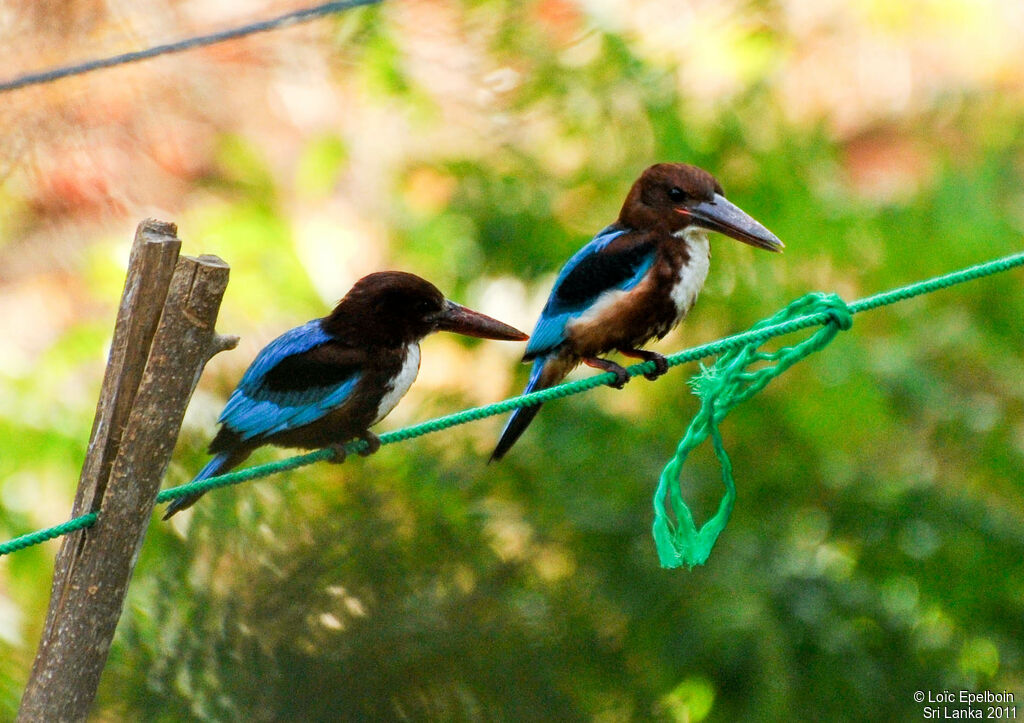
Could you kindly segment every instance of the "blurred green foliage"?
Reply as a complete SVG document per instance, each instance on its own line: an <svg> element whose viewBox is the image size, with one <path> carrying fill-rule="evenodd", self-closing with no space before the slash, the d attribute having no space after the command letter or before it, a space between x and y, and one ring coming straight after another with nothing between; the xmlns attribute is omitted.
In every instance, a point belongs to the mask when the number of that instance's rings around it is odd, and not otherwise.
<svg viewBox="0 0 1024 723"><path fill-rule="evenodd" d="M386 448L370 459L306 468L281 478L208 494L185 529L155 522L143 550L97 703L101 719L148 720L900 720L920 717L914 690L1024 690L1024 365L1021 354L1023 303L1019 271L857 317L853 329L732 414L722 429L737 475L736 512L706 566L689 572L659 570L650 535L650 493L697 405L681 372L548 405L506 461L484 465L501 421L493 420ZM453 297L470 303L479 277L515 276L539 294L568 255L614 217L632 179L649 162L684 159L715 171L733 199L787 241L786 254L776 258L716 237L711 278L691 318L660 347L664 352L735 332L825 282L850 299L1003 254L1019 248L1024 114L997 94L978 94L899 131L927 149L929 174L909 195L879 201L856 194L843 179L844 149L826 131L786 121L769 86L755 82L713 115L693 107L669 68L640 58L625 35L588 29L589 56L569 63L517 3L483 2L465 9L501 18L488 50L518 68L521 81L506 100L512 123L543 117L546 131L496 143L484 153L412 159L381 214L391 234L390 262L434 279ZM219 201L189 212L193 236L214 238L234 269L221 326L250 315L277 331L324 311L295 247L282 183L309 201L329 197L352 154L342 137L312 137L301 151L295 179L274 178L258 146L226 135L205 184ZM13 536L32 527L15 501L26 476L73 481L83 454L100 367L82 360L102 358L105 326L76 328L48 351L34 381L8 391L0 421L4 444L0 528ZM402 109L424 127L443 122L408 69L387 10L371 10L338 20L338 53L375 103ZM50 546L6 559L13 600L30 615L17 638L0 638L0 718L14 713L38 637L49 584ZM185 430L167 484L184 483L203 462L215 410ZM683 484L706 515L721 492L714 459L706 450L691 456ZM416 206L409 181L425 168L452 191L433 207ZM788 39L765 30L751 35L745 64L771 64ZM229 392L245 359L203 384L213 407ZM418 401L413 419L467 406L468 395ZM950 129L969 128L955 148L942 140ZM67 398L51 390L75 383L81 390Z"/></svg>

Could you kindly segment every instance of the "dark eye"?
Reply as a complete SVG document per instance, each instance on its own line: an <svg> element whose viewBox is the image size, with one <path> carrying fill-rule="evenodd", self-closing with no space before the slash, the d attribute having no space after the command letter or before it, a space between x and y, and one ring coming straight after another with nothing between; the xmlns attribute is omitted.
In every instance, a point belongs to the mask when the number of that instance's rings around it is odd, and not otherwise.
<svg viewBox="0 0 1024 723"><path fill-rule="evenodd" d="M676 187L671 187L668 193L670 200L677 203L684 201L686 199L686 195L680 188Z"/></svg>
<svg viewBox="0 0 1024 723"><path fill-rule="evenodd" d="M434 306L429 301L425 300L420 300L415 303L415 307L416 311L425 314L430 312L434 310Z"/></svg>

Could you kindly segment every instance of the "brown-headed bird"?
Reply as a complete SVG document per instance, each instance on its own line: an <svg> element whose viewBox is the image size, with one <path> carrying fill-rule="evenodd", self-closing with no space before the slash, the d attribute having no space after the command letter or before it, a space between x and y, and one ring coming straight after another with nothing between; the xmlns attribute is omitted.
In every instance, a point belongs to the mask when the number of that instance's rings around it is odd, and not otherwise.
<svg viewBox="0 0 1024 723"><path fill-rule="evenodd" d="M709 269L710 252L707 231L716 231L753 246L775 252L783 250L782 241L726 198L721 186L711 174L692 165L663 163L648 167L630 189L616 222L601 231L569 260L561 270L525 351L523 362L534 362L525 393L540 390L558 383L580 362L617 375L612 385L621 388L629 378L624 367L600 356L616 350L627 356L655 362L655 370L645 376L652 379L668 371L664 356L642 348L650 339L661 338L687 315L703 286ZM509 418L490 460L500 460L522 434L540 409L538 405L516 410Z"/></svg>
<svg viewBox="0 0 1024 723"><path fill-rule="evenodd" d="M434 331L449 331L473 337L518 341L529 338L517 329L446 299L434 285L414 274L394 271L374 273L359 280L327 317L311 321L276 338L258 354L231 395L219 419L221 427L208 448L214 458L199 472L194 481L223 474L243 462L255 448L268 444L309 449L334 448L337 462L344 459L344 444L358 437L369 443L365 455L377 450L381 441L368 429L386 416L404 396L416 378L420 362L420 340ZM168 506L164 520L195 503L202 493L176 499Z"/></svg>

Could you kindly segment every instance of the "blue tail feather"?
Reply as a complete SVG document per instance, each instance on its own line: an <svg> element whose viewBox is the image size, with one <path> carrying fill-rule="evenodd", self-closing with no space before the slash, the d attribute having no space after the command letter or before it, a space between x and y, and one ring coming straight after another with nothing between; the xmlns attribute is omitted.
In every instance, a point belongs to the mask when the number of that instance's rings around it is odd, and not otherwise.
<svg viewBox="0 0 1024 723"><path fill-rule="evenodd" d="M232 451L222 451L213 457L193 479L193 482L210 478L226 472L238 463L231 460L232 456ZM171 501L162 520L167 520L176 513L191 506L205 493L201 492L195 494L179 497Z"/></svg>
<svg viewBox="0 0 1024 723"><path fill-rule="evenodd" d="M538 404L534 406L518 408L514 411L506 424L489 461L500 460L511 448L524 432L539 411L542 405ZM550 383L542 384L542 376L549 357L539 357L534 360L528 383L523 393L529 393L550 386Z"/></svg>

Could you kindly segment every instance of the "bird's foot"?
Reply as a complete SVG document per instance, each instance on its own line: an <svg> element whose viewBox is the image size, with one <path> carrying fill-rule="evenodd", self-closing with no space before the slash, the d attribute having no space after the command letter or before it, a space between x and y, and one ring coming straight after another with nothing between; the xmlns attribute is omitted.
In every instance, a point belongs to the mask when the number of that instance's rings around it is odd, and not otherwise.
<svg viewBox="0 0 1024 723"><path fill-rule="evenodd" d="M667 372L669 368L667 358L656 352L641 349L627 348L629 349L618 349L623 354L630 357L653 362L655 366L654 370L644 374L645 378L653 381Z"/></svg>
<svg viewBox="0 0 1024 723"><path fill-rule="evenodd" d="M333 454L327 461L333 464L341 464L346 460L347 454L344 443L337 442L329 445L325 448L330 450Z"/></svg>
<svg viewBox="0 0 1024 723"><path fill-rule="evenodd" d="M365 431L357 437L366 443L366 447L358 452L360 456L365 457L374 453L381 447L381 440L377 435L369 431ZM348 442L336 442L326 446L334 455L326 461L336 464L342 463L347 459L348 452L346 448Z"/></svg>
<svg viewBox="0 0 1024 723"><path fill-rule="evenodd" d="M359 451L360 456L366 457L378 451L381 445L381 440L376 434L367 430L358 436L361 440L365 441L367 445L365 449Z"/></svg>
<svg viewBox="0 0 1024 723"><path fill-rule="evenodd" d="M629 380L629 375L626 369L614 362L596 357L589 357L582 360L588 366L607 372L614 373L616 378L611 382L609 382L609 386L618 389L622 389Z"/></svg>

